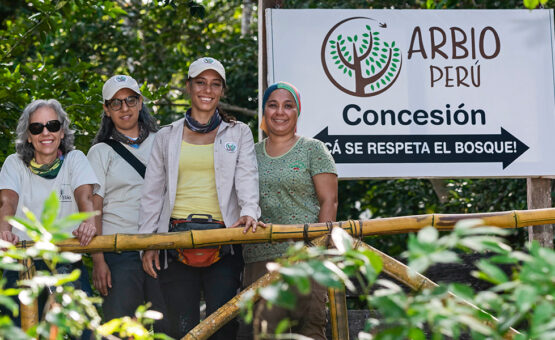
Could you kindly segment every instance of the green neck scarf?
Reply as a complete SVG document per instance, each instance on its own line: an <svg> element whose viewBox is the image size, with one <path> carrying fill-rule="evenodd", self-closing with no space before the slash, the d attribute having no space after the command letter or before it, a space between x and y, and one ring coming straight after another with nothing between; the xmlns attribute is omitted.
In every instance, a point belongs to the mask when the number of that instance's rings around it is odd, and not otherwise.
<svg viewBox="0 0 555 340"><path fill-rule="evenodd" d="M29 168L33 173L47 179L55 179L58 174L62 166L63 162L63 158L57 157L52 163L48 164L40 164L36 163L35 159L30 160Z"/></svg>

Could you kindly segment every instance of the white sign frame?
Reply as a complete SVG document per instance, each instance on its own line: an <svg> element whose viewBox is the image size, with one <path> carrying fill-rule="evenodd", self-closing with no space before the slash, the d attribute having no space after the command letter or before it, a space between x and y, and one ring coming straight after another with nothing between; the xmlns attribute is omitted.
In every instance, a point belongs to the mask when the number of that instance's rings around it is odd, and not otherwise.
<svg viewBox="0 0 555 340"><path fill-rule="evenodd" d="M302 108L297 131L303 135L325 139L333 152L335 138L339 141L341 154L335 153L340 178L419 178L492 177L555 177L555 133L550 132L555 125L555 42L553 31L553 10L449 10L433 11L411 10L310 10L266 9L266 26L268 85L281 80L291 82L300 89ZM324 61L340 32L331 29L343 21L361 27L370 22L370 35L377 31L382 43L395 41L400 48L401 61L391 74L386 91L364 97L346 93L331 82L327 73L340 74ZM478 87L461 85L443 78L433 82L432 66L445 72L480 67L481 82ZM446 43L435 51L435 59L431 58L431 27L436 27L434 38L441 38L441 29L447 35ZM475 42L466 46L468 58L452 58L464 54L464 48L453 49L453 40L461 39L464 34L470 43L471 34ZM419 51L418 37L414 27L419 27L425 52ZM411 124L402 125L400 120L409 117ZM422 143L427 141L429 153L422 149ZM459 110L464 110L468 115L454 115ZM501 47L496 50L496 33ZM413 79L425 79L419 86ZM443 58L439 52L448 53L448 59ZM448 110L452 124L447 124ZM359 43L364 37L357 33ZM338 161L342 157L350 164ZM355 42L344 41L344 46ZM387 153L393 147L395 154ZM518 84L526 91L519 91ZM356 21L356 17L367 18ZM482 49L479 43L483 37Z"/></svg>

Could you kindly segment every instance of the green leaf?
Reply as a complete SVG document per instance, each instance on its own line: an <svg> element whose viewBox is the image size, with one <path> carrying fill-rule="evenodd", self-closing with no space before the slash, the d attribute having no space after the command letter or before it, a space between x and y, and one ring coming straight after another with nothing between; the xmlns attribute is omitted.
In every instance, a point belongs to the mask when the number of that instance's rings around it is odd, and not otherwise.
<svg viewBox="0 0 555 340"><path fill-rule="evenodd" d="M516 306L518 310L524 313L528 311L535 303L538 297L538 293L535 288L530 286L524 285L517 287L514 293L516 297Z"/></svg>
<svg viewBox="0 0 555 340"><path fill-rule="evenodd" d="M499 284L504 283L508 281L506 274L498 267L492 264L485 260L481 260L476 263L476 266L481 272L480 278L484 279L490 282L495 284Z"/></svg>
<svg viewBox="0 0 555 340"><path fill-rule="evenodd" d="M531 10L537 8L537 7L539 4L539 0L524 0L523 3L525 7Z"/></svg>
<svg viewBox="0 0 555 340"><path fill-rule="evenodd" d="M349 69L348 74L351 78L352 75L352 71L350 70Z"/></svg>
<svg viewBox="0 0 555 340"><path fill-rule="evenodd" d="M275 334L281 334L287 331L292 327L292 323L290 322L289 318L283 318L278 324L275 329Z"/></svg>
<svg viewBox="0 0 555 340"><path fill-rule="evenodd" d="M15 316L17 316L19 311L18 306L19 308L18 303L15 302L12 298L8 296L0 295L0 306L2 306L7 309Z"/></svg>
<svg viewBox="0 0 555 340"><path fill-rule="evenodd" d="M368 75L370 75L370 71L367 69L366 68L365 73Z"/></svg>
<svg viewBox="0 0 555 340"><path fill-rule="evenodd" d="M371 31L371 27L368 25L365 26L368 31Z"/></svg>
<svg viewBox="0 0 555 340"><path fill-rule="evenodd" d="M349 42L353 42L353 39L351 37L347 37L347 39Z"/></svg>
<svg viewBox="0 0 555 340"><path fill-rule="evenodd" d="M474 297L474 293L473 289L469 286L464 284L457 283L453 283L452 285L451 283L449 290L459 297L469 301L473 299Z"/></svg>
<svg viewBox="0 0 555 340"><path fill-rule="evenodd" d="M45 201L43 209L41 216L41 221L44 227L48 230L58 215L60 205L58 197L55 191L52 191Z"/></svg>
<svg viewBox="0 0 555 340"><path fill-rule="evenodd" d="M18 217L13 216L15 217L11 217L7 218L7 221L14 227L22 231L27 232L28 230L33 232L40 233L40 229L35 226L34 224L28 222L28 221Z"/></svg>
<svg viewBox="0 0 555 340"><path fill-rule="evenodd" d="M308 294L310 291L310 281L307 275L307 271L299 266L293 266L291 267L281 267L279 271L287 283L291 285L295 285L301 294Z"/></svg>
<svg viewBox="0 0 555 340"><path fill-rule="evenodd" d="M69 227L77 225L89 218L97 215L99 213L95 211L96 212L85 212L75 213L67 216L57 221L52 225L51 230L62 230Z"/></svg>
<svg viewBox="0 0 555 340"><path fill-rule="evenodd" d="M409 339L414 340L425 340L426 338L424 333L421 329L413 327L409 329Z"/></svg>

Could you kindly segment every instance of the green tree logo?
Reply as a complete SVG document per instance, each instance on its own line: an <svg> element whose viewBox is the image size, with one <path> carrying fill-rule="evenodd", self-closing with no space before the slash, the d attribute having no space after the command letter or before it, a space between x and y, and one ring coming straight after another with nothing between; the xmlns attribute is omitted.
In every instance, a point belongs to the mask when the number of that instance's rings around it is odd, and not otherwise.
<svg viewBox="0 0 555 340"><path fill-rule="evenodd" d="M396 80L400 73L402 62L402 58L400 50L394 41L386 41L382 33L388 26L384 23L377 24L374 19L363 17L352 17L344 20L335 25L327 34L322 45L321 57L324 70L327 76L334 85L342 91L353 96L368 97L377 95L387 90Z"/></svg>

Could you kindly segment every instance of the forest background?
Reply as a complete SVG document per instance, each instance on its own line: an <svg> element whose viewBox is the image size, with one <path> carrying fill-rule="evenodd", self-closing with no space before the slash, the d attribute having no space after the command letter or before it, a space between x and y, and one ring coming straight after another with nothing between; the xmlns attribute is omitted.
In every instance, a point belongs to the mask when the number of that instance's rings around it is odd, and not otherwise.
<svg viewBox="0 0 555 340"><path fill-rule="evenodd" d="M120 0L110 1L88 0L1 0L0 8L0 166L8 155L14 152L15 127L22 111L31 100L56 98L68 112L76 133L76 147L86 153L99 126L102 109L101 89L104 82L113 74L130 74L142 84L143 94L150 99L149 105L161 126L180 118L190 103L184 92L187 69L191 62L202 56L212 56L222 61L226 68L228 86L222 107L248 124L257 137L258 77L258 33L257 0L176 1ZM338 220L400 216L431 213L466 213L526 209L526 179L393 179L387 180L340 180ZM281 0L281 8L314 8L479 9L552 8L555 0L498 0L377 0L373 1L341 0L317 1ZM404 250L406 234L368 239L371 244L391 255L396 255ZM513 233L509 241L518 249L526 242L527 234L521 230Z"/></svg>

